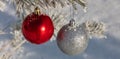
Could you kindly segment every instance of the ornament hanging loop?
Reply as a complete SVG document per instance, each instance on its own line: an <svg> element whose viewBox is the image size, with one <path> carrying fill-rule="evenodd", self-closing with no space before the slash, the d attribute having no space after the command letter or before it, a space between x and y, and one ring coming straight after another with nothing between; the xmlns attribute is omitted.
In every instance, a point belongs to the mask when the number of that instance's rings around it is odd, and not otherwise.
<svg viewBox="0 0 120 59"><path fill-rule="evenodd" d="M34 13L37 15L40 15L41 13L40 9L41 8L37 7L34 9Z"/></svg>

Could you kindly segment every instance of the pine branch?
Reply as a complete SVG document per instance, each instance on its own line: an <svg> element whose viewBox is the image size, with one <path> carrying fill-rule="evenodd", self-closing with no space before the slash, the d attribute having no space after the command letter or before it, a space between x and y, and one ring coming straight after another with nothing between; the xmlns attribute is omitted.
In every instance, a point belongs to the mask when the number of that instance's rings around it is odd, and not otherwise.
<svg viewBox="0 0 120 59"><path fill-rule="evenodd" d="M6 5L5 5L4 1L0 1L0 11L4 11Z"/></svg>
<svg viewBox="0 0 120 59"><path fill-rule="evenodd" d="M107 38L104 34L106 30L105 24L103 22L99 22L91 20L92 21L87 21L83 23L83 25L88 33L88 34L90 37L93 36L100 38Z"/></svg>
<svg viewBox="0 0 120 59"><path fill-rule="evenodd" d="M28 13L32 12L33 9L37 6L39 6L41 10L49 10L50 7L51 8L56 8L57 6L62 7L62 8L68 5L74 4L72 3L75 2L74 5L76 3L82 6L82 8L83 6L85 10L86 8L86 2L83 0L63 0L65 1L59 0L13 0L13 2L16 7L16 12L18 16L19 17L23 17L24 18ZM74 6L74 9L76 9L76 6ZM59 6L59 5L60 5L61 6ZM50 12L51 11L49 11L49 12Z"/></svg>

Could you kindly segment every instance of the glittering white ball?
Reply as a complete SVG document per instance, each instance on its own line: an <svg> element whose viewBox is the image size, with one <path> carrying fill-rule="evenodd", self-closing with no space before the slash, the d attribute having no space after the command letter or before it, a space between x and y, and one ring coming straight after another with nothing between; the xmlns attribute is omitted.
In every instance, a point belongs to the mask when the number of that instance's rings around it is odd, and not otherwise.
<svg viewBox="0 0 120 59"><path fill-rule="evenodd" d="M69 55L76 55L80 53L85 52L83 51L87 48L88 42L89 40L86 32L83 26L78 26L74 25L74 26L70 24L66 24L68 25L63 26L60 30L57 36L57 44L61 51L66 54Z"/></svg>

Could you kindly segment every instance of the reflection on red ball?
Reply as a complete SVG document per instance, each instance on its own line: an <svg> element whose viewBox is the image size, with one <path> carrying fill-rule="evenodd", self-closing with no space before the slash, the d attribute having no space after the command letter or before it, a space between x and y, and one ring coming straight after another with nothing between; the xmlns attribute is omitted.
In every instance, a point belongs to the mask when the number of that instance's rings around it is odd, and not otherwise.
<svg viewBox="0 0 120 59"><path fill-rule="evenodd" d="M41 14L42 15L37 15L33 13L29 15L24 19L22 26L22 32L24 36L26 39L27 40L32 43L37 44L39 44L47 42L49 39L50 41L50 39L52 36L54 32L54 27L52 21L49 16Z"/></svg>

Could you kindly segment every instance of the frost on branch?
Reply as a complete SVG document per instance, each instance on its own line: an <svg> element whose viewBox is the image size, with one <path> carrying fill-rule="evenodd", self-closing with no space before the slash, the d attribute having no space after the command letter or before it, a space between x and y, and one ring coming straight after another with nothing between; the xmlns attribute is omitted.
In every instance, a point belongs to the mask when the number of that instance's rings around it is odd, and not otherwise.
<svg viewBox="0 0 120 59"><path fill-rule="evenodd" d="M22 53L23 49L22 45L27 41L25 39L24 41L20 28L21 25L18 23L16 24L12 25L14 26L8 27L11 28L10 32L7 33L1 30L0 33L1 34L11 34L13 37L13 39L4 40L0 42L0 59L16 59L20 56L17 56L23 53L23 51Z"/></svg>
<svg viewBox="0 0 120 59"><path fill-rule="evenodd" d="M0 1L0 11L4 11L6 6L4 2Z"/></svg>
<svg viewBox="0 0 120 59"><path fill-rule="evenodd" d="M88 33L88 34L90 37L90 38L94 37L103 38L107 38L104 34L106 30L105 29L105 24L104 23L99 21L99 22L91 20L92 21L87 21L83 23L83 25Z"/></svg>
<svg viewBox="0 0 120 59"><path fill-rule="evenodd" d="M15 30L12 34L14 35L14 39L1 42L0 46L1 44L0 49L0 59L13 59L14 56L14 59L15 59L19 56L15 56L16 54L20 54L22 50L23 47L21 47L26 41L22 39L22 36L20 32L22 31L19 31ZM3 42L4 42L4 43L3 44Z"/></svg>
<svg viewBox="0 0 120 59"><path fill-rule="evenodd" d="M76 8L76 5L75 4L81 5L84 9L85 11L86 7L86 1L82 0L12 0L13 3L16 9L17 14L19 17L23 17L23 18L28 14L33 11L33 9L37 6L39 6L42 12L46 12L44 11L52 9L59 7L59 9L64 7L68 5L72 5L74 2L74 6L72 7ZM49 12L50 12L50 11L49 10Z"/></svg>

